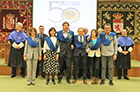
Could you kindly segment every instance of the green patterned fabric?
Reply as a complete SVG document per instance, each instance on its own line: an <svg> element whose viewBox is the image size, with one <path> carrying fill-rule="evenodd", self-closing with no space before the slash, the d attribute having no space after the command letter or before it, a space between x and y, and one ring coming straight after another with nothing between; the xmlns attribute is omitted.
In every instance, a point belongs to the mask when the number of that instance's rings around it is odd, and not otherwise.
<svg viewBox="0 0 140 92"><path fill-rule="evenodd" d="M117 13L123 16L119 19L122 19L123 21L123 29L126 29L128 31L128 35L132 38L135 43L140 43L140 3L138 2L118 2L102 1L98 1L97 10L98 8L97 19L97 28L104 28L103 24L104 25L106 23L110 23L112 27L112 31L114 31L113 24L113 20L116 18L112 15L118 14ZM119 36L122 34L118 33L117 32L117 36Z"/></svg>

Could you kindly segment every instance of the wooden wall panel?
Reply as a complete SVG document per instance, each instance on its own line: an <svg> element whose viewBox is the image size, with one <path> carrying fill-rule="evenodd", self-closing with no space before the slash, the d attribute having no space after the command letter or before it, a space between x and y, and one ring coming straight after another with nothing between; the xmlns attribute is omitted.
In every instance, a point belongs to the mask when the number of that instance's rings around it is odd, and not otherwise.
<svg viewBox="0 0 140 92"><path fill-rule="evenodd" d="M131 59L132 59L140 61L140 44L135 44L133 47L133 51L131 53Z"/></svg>
<svg viewBox="0 0 140 92"><path fill-rule="evenodd" d="M128 77L140 77L140 68L130 68L132 69L128 70ZM9 75L10 77L11 73L11 67L5 66L0 66L0 75ZM114 66L113 72L113 76L116 77L117 77L118 73L117 68L116 70ZM16 71L16 74L20 76L20 70L19 67ZM71 77L73 74L73 66L71 69ZM25 75L27 75L27 71L25 68ZM64 76L66 76L66 72L64 70ZM90 69L91 75L92 73ZM39 74L40 75L41 75L40 71ZM41 69L40 67L39 70ZM56 75L57 75L57 74L56 73Z"/></svg>
<svg viewBox="0 0 140 92"><path fill-rule="evenodd" d="M127 2L140 2L140 0L97 0L100 1L114 1Z"/></svg>

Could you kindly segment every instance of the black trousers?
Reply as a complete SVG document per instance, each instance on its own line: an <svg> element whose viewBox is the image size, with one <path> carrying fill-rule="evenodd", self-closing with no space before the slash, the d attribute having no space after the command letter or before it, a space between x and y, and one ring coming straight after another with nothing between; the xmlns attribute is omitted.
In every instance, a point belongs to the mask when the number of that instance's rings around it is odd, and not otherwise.
<svg viewBox="0 0 140 92"><path fill-rule="evenodd" d="M16 75L16 67L12 67L12 75ZM20 73L21 75L25 75L25 68L20 68L21 72Z"/></svg>
<svg viewBox="0 0 140 92"><path fill-rule="evenodd" d="M61 80L63 76L64 63L65 65L66 63L66 80L70 80L71 76L71 65L72 57L68 55L64 56L60 55L60 63L59 61L60 65L60 72L58 74L58 80Z"/></svg>
<svg viewBox="0 0 140 92"><path fill-rule="evenodd" d="M89 58L87 53L87 62L86 60L87 64L87 76L90 77L90 71L91 65L90 56Z"/></svg>
<svg viewBox="0 0 140 92"><path fill-rule="evenodd" d="M86 57L82 57L81 54L78 56L74 57L74 66L73 75L73 79L77 79L77 70L79 69L79 65L83 66L82 67L83 73L83 80L86 80L87 77L86 72L87 74L86 61Z"/></svg>
<svg viewBox="0 0 140 92"><path fill-rule="evenodd" d="M102 67L101 62L101 57L99 57L99 63L100 61L99 70L99 78L101 78L101 68L102 70L101 65Z"/></svg>
<svg viewBox="0 0 140 92"><path fill-rule="evenodd" d="M100 58L98 57L92 57L90 58L92 69L92 77L98 77L99 73Z"/></svg>
<svg viewBox="0 0 140 92"><path fill-rule="evenodd" d="M86 63L87 67L86 65L87 69L87 76L90 77L90 68L91 64L90 57L88 57L88 53L86 53ZM83 70L82 65L79 65L79 71L78 75L79 77L83 76Z"/></svg>
<svg viewBox="0 0 140 92"><path fill-rule="evenodd" d="M128 69L118 69L118 76L121 77L122 77L122 70L124 70L124 77L127 77Z"/></svg>

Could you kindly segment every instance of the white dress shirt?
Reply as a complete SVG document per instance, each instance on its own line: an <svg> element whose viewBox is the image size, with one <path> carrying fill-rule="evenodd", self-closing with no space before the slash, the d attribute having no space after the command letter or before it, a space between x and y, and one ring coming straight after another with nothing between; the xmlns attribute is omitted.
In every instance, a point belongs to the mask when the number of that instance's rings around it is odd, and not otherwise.
<svg viewBox="0 0 140 92"><path fill-rule="evenodd" d="M50 49L46 41L44 43L44 47L43 52L46 53L46 50L50 50ZM54 46L55 47L56 47L56 43L57 39L56 37L50 37L51 40ZM60 50L60 46L59 44L57 51L59 54Z"/></svg>
<svg viewBox="0 0 140 92"><path fill-rule="evenodd" d="M65 33L63 29L63 35L66 39L68 36L69 29L67 33Z"/></svg>
<svg viewBox="0 0 140 92"><path fill-rule="evenodd" d="M78 36L78 41L81 42L85 41L84 40L84 36L82 36L82 41L81 40L81 36Z"/></svg>

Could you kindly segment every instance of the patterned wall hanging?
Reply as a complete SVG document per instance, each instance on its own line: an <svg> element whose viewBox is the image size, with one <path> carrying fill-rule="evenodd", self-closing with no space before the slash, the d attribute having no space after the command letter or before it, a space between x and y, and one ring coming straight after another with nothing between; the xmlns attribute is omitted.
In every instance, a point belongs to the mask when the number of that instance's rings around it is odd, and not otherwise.
<svg viewBox="0 0 140 92"><path fill-rule="evenodd" d="M126 29L128 31L128 35L133 39L135 43L140 43L140 3L136 2L137 3L131 2L132 3L122 2L112 2L98 1L98 5L97 9L98 7L97 20L97 28L104 28L104 24L106 23L110 23L112 27L112 31L116 32L118 37L119 35L120 37L122 29Z"/></svg>
<svg viewBox="0 0 140 92"><path fill-rule="evenodd" d="M6 41L6 40L8 36L12 31L16 29L16 23L19 22L23 23L23 31L27 32L26 31L32 26L32 0L4 0L0 1L0 41Z"/></svg>

